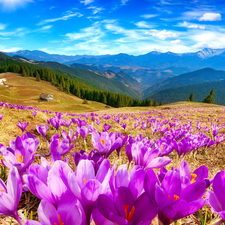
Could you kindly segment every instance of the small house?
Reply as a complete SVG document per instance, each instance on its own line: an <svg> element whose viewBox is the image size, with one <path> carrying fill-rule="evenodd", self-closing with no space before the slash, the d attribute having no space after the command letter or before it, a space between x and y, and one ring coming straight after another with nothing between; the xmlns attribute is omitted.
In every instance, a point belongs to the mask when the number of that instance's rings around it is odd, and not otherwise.
<svg viewBox="0 0 225 225"><path fill-rule="evenodd" d="M42 100L47 101L53 100L53 95L49 94L41 93L42 94L38 97Z"/></svg>
<svg viewBox="0 0 225 225"><path fill-rule="evenodd" d="M4 85L4 83L6 80L7 79L3 78L1 79L0 80L0 85Z"/></svg>

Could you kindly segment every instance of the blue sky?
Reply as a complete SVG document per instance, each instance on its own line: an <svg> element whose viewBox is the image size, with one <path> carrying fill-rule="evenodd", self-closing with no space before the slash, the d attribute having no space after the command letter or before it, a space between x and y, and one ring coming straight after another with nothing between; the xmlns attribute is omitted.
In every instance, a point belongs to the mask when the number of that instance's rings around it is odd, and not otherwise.
<svg viewBox="0 0 225 225"><path fill-rule="evenodd" d="M178 53L189 52L195 52L204 48L225 48L225 3L221 0L193 0L189 1L165 0L0 0L0 51L37 50L42 50L48 53L71 55L89 54L95 55L125 53L135 55L145 54L151 51L158 51L165 52L170 51Z"/></svg>

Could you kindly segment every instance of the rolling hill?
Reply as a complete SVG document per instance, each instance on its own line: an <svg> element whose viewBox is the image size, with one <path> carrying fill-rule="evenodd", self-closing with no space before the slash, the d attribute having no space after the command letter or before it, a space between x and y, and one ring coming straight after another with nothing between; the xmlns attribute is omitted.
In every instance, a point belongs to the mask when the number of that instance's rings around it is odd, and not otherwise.
<svg viewBox="0 0 225 225"><path fill-rule="evenodd" d="M186 85L191 84L195 84L207 82L216 81L225 79L225 71L219 71L209 68L203 68L205 69L198 70L193 72L182 74L178 76L171 78L168 79L164 81L145 90L144 91L144 97L147 97L153 94L154 93L161 91L161 90L173 87L177 87Z"/></svg>
<svg viewBox="0 0 225 225"><path fill-rule="evenodd" d="M38 62L38 65L45 67L50 69L57 70L79 77L93 83L106 90L121 94L127 95L133 98L140 98L140 95L129 87L128 87L122 83L115 80L112 80L105 77L99 75L91 71L87 70L70 67L56 62L45 62L41 61L43 62Z"/></svg>
<svg viewBox="0 0 225 225"><path fill-rule="evenodd" d="M195 84L187 85L179 87L168 88L160 91L149 96L147 97L152 99L157 100L157 102L163 101L164 104L172 103L174 102L183 101L187 100L192 92L194 93L194 101L197 102L202 102L205 97L208 96L209 92L214 88L214 92L215 104L221 105L225 105L225 80L219 80L221 81L207 82L199 84Z"/></svg>
<svg viewBox="0 0 225 225"><path fill-rule="evenodd" d="M60 88L55 87L48 82L44 81L38 82L32 77L21 77L21 75L14 73L0 73L0 79L6 78L6 83L9 87L0 86L0 97L1 101L8 102L13 104L32 105L39 108L43 110L48 109L49 111L72 112L76 112L91 111L100 110L105 108L105 104L93 101L88 101L88 104L82 104L83 100L73 95L64 93L58 89ZM49 101L39 101L39 95L42 93L52 94L55 100Z"/></svg>

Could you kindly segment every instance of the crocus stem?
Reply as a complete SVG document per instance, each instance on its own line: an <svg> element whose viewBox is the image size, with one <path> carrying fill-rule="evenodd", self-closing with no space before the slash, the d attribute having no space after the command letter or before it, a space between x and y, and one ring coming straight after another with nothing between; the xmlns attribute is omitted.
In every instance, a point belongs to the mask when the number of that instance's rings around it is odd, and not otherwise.
<svg viewBox="0 0 225 225"><path fill-rule="evenodd" d="M86 141L84 139L84 142L85 152L87 149Z"/></svg>
<svg viewBox="0 0 225 225"><path fill-rule="evenodd" d="M21 219L18 214L14 217L20 225L24 225L24 223Z"/></svg>

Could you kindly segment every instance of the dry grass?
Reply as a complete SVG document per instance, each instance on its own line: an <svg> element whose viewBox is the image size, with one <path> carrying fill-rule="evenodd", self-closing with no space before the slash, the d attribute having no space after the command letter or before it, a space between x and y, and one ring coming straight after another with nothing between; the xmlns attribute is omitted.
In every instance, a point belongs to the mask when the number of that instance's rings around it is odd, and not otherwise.
<svg viewBox="0 0 225 225"><path fill-rule="evenodd" d="M130 113L135 113L136 117L145 117L150 116L157 117L158 120L170 119L175 117L185 123L191 119L194 130L198 120L203 122L202 126L211 126L211 121L208 121L208 118L213 119L213 122L220 124L225 122L225 108L217 106L213 108L201 103L194 103L182 102L177 104L172 104L164 106L154 107L148 107L122 108L116 109L112 108L102 110L104 105L100 105L96 106L97 103L93 103L92 107L100 110L95 112L99 114L99 115L119 113L127 114L128 118L124 121L121 118L121 122L126 122L127 123L127 127L125 131L113 119L107 120L101 120L101 123L98 127L94 122L94 127L98 130L102 131L103 125L105 123L113 125L109 132L120 132L125 135L130 135L134 137L141 133L144 137L148 137L153 141L161 136L158 134L153 135L150 127L145 130L139 129L141 128L134 129L133 125L134 121L129 121L131 118ZM49 152L43 138L36 132L36 125L44 123L52 116L44 113L38 112L36 117L34 118L30 111L26 111L6 108L0 108L0 114L4 115L2 122L0 122L0 143L8 146L10 140L15 139L21 132L17 125L18 121L29 122L29 125L26 130L37 136L41 141L37 154L47 155ZM184 159L189 163L192 171L204 164L209 168L209 178L213 178L219 170L224 170L225 158L225 147L222 142L218 147L216 155L215 153L214 146L207 149L202 148L198 150L195 157L189 153ZM52 102L50 106L48 103L38 103L35 96L28 98L28 89L23 88L18 90L14 85L13 90L23 91L25 92L17 94L23 99L20 103L18 97L15 98L16 104L24 104L26 98L27 105L32 105L31 102L36 102L36 106L46 109L65 112L65 111L77 113L72 110L71 101L74 99L77 108L80 104L80 99L63 93L59 93L56 88L48 86L49 90L55 89L55 93L52 94L56 97L58 102ZM23 211L25 209L36 212L39 200L30 194L24 194L21 200L19 208ZM124 146L119 160L116 153L111 154L109 158L112 165L115 164L118 166L122 164L128 164ZM84 146L82 139L78 137L72 150L68 155L69 164L74 170L75 167L72 156L72 152L80 151ZM187 218L181 220L181 224L200 224L200 219L198 213L195 214ZM170 154L170 156L173 160L168 168L180 166L181 161L177 161L177 155L175 151ZM8 78L8 82L15 85L19 85L22 78L14 74L12 74L12 82ZM207 224L210 224L218 218L217 214L210 213L207 219ZM93 148L91 142L91 137L89 134L86 139L88 150L89 153ZM11 220L9 217L4 218L0 218L0 224L9 225ZM10 99L9 93L5 90L0 90L0 96L3 95L6 99ZM53 129L48 130L48 139L57 132ZM29 86L32 82L35 86L37 82L30 78L23 78L26 79L30 79ZM203 215L206 209L210 210L208 206L206 206L202 209ZM140 113L149 111L153 111L147 115ZM87 112L91 110L90 104L86 110ZM76 131L75 125L71 125L71 128ZM70 116L64 116L65 119L70 119ZM89 117L88 122L90 125L92 122ZM225 133L225 128L219 131ZM157 224L155 219L151 224ZM64 98L66 98L65 103L62 103ZM211 132L206 135L212 136ZM34 219L37 216L34 212ZM63 128L67 131L68 131L68 128ZM219 118L222 119L218 122L217 122ZM171 108L169 111L167 107ZM34 161L37 162L38 158Z"/></svg>

